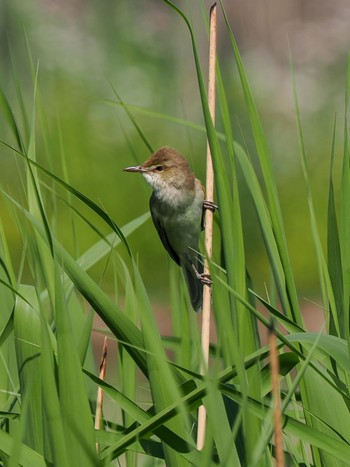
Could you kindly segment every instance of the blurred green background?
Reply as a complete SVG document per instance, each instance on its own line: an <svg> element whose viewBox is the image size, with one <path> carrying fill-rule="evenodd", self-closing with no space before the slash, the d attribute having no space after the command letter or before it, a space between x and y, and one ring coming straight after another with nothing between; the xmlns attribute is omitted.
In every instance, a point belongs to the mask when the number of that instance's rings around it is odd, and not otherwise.
<svg viewBox="0 0 350 467"><path fill-rule="evenodd" d="M203 125L201 108L189 36L181 19L162 0L101 0L97 2L78 0L0 0L0 84L15 109L22 115L18 94L20 88L30 120L33 100L33 82L29 56L38 64L41 116L47 129L45 136L38 124L37 149L40 162L103 207L120 226L148 210L149 188L141 177L122 172L123 167L142 162L151 154L117 101L112 85L126 103L164 115ZM334 117L338 114L337 135L340 141L344 132L343 123L345 81L350 39L350 4L348 0L265 0L236 1L226 0L224 4L243 57L274 159L288 241L297 284L302 296L318 297L316 264L311 237L305 189L300 166L289 60L290 53L294 65L308 159L320 230L326 232L327 183ZM130 109L154 149L164 145L174 146L188 158L197 176L204 182L206 141L205 133L135 109ZM130 238L130 247L137 257L146 286L155 300L166 304L168 296L167 256L150 221ZM255 157L246 110L223 19L219 13L218 53L230 106L235 138ZM243 185L241 189L245 228L245 241L249 271L259 288L269 281L269 274L255 215ZM16 198L22 197L23 167L11 150L0 146L0 184ZM60 216L56 232L70 250L75 248L74 235L79 238L77 255L99 238L78 218L75 234L65 215L67 207L58 201ZM174 2L189 14L194 24L204 72L207 68L207 36L204 18L211 3L192 0ZM15 263L19 265L22 247L15 220L2 197L0 209ZM0 139L14 145L14 139L1 114L0 119ZM101 232L108 233L106 226L100 223ZM218 111L217 126L220 131L220 116ZM62 157L68 166L65 174ZM80 207L88 217L92 214ZM343 149L337 146L336 155ZM336 159L335 176L339 164Z"/></svg>

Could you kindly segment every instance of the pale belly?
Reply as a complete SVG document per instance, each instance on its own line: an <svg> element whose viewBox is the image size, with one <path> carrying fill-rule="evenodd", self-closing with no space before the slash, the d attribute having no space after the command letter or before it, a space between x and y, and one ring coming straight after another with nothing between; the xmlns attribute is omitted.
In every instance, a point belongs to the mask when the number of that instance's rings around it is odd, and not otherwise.
<svg viewBox="0 0 350 467"><path fill-rule="evenodd" d="M171 247L181 259L189 256L193 261L196 257L195 251L198 251L198 244L201 227L204 194L203 190L200 188L195 191L195 196L184 196L182 191L174 190L172 191L168 189L162 193L152 193L151 208L156 219L161 223Z"/></svg>

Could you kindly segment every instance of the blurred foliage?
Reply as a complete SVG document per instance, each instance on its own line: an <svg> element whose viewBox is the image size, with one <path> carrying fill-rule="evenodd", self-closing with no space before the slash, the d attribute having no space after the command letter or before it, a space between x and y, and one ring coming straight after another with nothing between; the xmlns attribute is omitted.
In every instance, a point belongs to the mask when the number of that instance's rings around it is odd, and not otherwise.
<svg viewBox="0 0 350 467"><path fill-rule="evenodd" d="M120 226L148 210L149 189L140 177L123 173L121 168L147 159L149 152L117 101L111 83L125 102L160 113L203 124L192 53L186 29L173 12L158 0L108 1L93 2L73 1L3 0L0 4L0 80L13 107L20 109L19 88L27 109L32 107L33 95L30 58L39 68L40 107L48 124L46 135L37 134L37 152L57 175L66 177L71 184L103 207ZM265 11L258 1L233 5L227 0L224 4L229 15L245 60L253 89L274 159L291 258L300 290L312 297L317 279L316 264L308 218L304 183L301 176L289 64L289 45L295 69L310 172L320 231L326 232L326 194L324 187L327 180L334 114L343 112L343 91L350 31L342 26L350 14L349 4L339 0L325 7L324 2L285 2L282 8L274 1L267 2ZM205 181L205 133L134 111L134 116L154 149L164 145L174 146L188 157L197 176ZM152 224L148 223L130 239L131 248L138 256L139 266L147 287L163 301L168 295L168 280L164 272L167 259ZM222 31L219 36L219 55L234 126L234 136L255 158L247 115L243 107L243 98L227 37ZM253 278L268 283L266 262L250 198L242 194L248 267ZM17 198L23 196L22 183L17 170L18 161L9 149L2 147L0 151L1 174L0 183ZM210 3L180 1L179 5L186 9L193 21L199 44L206 44L206 33L199 12ZM19 236L2 201L0 207L1 217L8 223L9 243L20 259ZM57 229L61 239L73 250L74 244L71 228L67 222L63 203ZM0 138L13 145L7 127L0 116ZM80 247L86 247L95 239L82 228ZM199 51L205 70L207 51ZM66 170L62 167L60 154L64 155ZM218 129L222 125L218 115ZM342 135L340 124L337 131Z"/></svg>
<svg viewBox="0 0 350 467"><path fill-rule="evenodd" d="M323 34L329 42L323 61L315 65L325 39L319 32L299 50L299 36L289 36L297 86L290 78L287 41L285 48L271 41L292 30L307 39L301 19L316 33L316 20L320 27L334 20L334 9L320 13L294 0L294 16L285 16L278 7L265 23L285 19L274 36L260 29L261 3L251 20L259 47L254 52L254 34L244 35L244 25L252 14L251 5L232 23L242 47L258 102L252 97L246 73L229 21L225 15L230 52L225 37L221 37L220 62L224 71L224 83L217 83L222 107L231 111L218 116L218 130L224 127L227 143L217 134L211 122L199 60L206 61L206 50L197 55L197 43L208 43L199 13L202 2L185 2L186 15L192 16L195 39L190 44L187 31L173 10L163 8L168 1L114 5L73 3L1 3L4 53L0 79L2 192L0 232L1 267L0 320L2 425L0 431L0 465L69 465L82 459L85 465L97 465L95 442L99 443L98 459L105 465L125 454L127 466L140 465L134 451L151 455L153 466L163 457L168 466L197 465L272 465L274 456L268 347L261 346L260 339L273 330L279 338L284 442L292 463L300 465L331 466L349 465L349 325L350 201L349 140L338 119L335 151L331 144L335 108L342 114L344 89L345 61L343 38L332 43L330 33ZM146 214L150 191L141 177L123 173L121 168L148 157L150 148L170 143L188 155L196 173L203 179L205 145L204 116L217 182L223 270L213 265L213 304L217 341L211 348L211 362L204 378L198 374L201 352L196 315L188 312L188 299L174 263L168 270L164 263L168 259ZM117 388L97 380L89 338L94 328L93 313L85 314L88 305L108 328L107 335L118 341ZM299 296L323 295L317 318L326 320L321 334L306 332ZM113 417L105 417L106 427L94 433L91 419L95 405L95 383L103 387L113 403ZM170 296L173 333L164 339L160 335L169 333L158 323L147 290L160 299ZM194 449L195 410L203 401L209 414L206 447L200 452ZM132 219L123 229L135 256L130 257L113 250L123 239L108 214L120 225ZM329 168L331 152L335 159L334 183L341 207L336 206ZM312 63L316 72L310 86L307 63ZM349 10L338 10L340 26ZM347 102L350 92L350 65L348 61ZM231 118L238 143L231 140ZM91 379L86 389L82 371ZM215 245L214 264L221 250ZM117 95L132 105L122 106ZM177 124L166 117L179 116ZM170 295L165 287L170 276ZM236 164L227 158L234 153ZM339 159L344 161L339 175Z"/></svg>

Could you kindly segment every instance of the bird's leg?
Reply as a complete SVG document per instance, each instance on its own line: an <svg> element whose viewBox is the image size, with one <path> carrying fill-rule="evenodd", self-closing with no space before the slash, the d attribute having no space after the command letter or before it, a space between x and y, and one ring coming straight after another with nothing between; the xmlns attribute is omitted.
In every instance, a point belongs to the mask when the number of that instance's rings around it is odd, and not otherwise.
<svg viewBox="0 0 350 467"><path fill-rule="evenodd" d="M207 210L210 210L211 212L215 212L215 210L219 210L218 206L212 201L206 200L204 200L203 203L203 208Z"/></svg>
<svg viewBox="0 0 350 467"><path fill-rule="evenodd" d="M214 213L216 209L219 210L218 206L212 201L206 200L204 200L203 203L202 215L201 224L201 229L204 230L205 226L205 210L209 210L213 213Z"/></svg>
<svg viewBox="0 0 350 467"><path fill-rule="evenodd" d="M203 273L199 273L192 261L191 264L191 266L198 280L200 280L203 285L206 285L211 286L212 284L212 282L210 274Z"/></svg>

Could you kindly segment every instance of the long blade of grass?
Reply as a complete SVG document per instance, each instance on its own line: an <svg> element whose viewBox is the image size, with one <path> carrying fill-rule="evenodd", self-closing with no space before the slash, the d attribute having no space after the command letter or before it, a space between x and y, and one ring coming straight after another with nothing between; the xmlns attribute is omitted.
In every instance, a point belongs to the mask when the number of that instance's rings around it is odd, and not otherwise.
<svg viewBox="0 0 350 467"><path fill-rule="evenodd" d="M2 88L0 86L0 105L2 109L6 119L15 137L18 147L23 151L25 146L19 129L19 126L15 118L13 111L5 94Z"/></svg>
<svg viewBox="0 0 350 467"><path fill-rule="evenodd" d="M343 291L344 326L350 354L350 270L348 266L350 263L350 218L349 214L350 210L350 153L349 140L348 117L350 101L350 53L348 59L348 64L346 81L345 94L344 119L344 136L343 159L340 192L340 213L339 228L340 247L342 262Z"/></svg>
<svg viewBox="0 0 350 467"><path fill-rule="evenodd" d="M86 271L92 267L105 256L110 253L111 247L116 248L122 241L118 235L114 231L108 235L97 242L83 253L77 260L77 263ZM145 213L126 224L120 229L125 239L145 223L150 217L150 212Z"/></svg>
<svg viewBox="0 0 350 467"><path fill-rule="evenodd" d="M281 415L285 412L290 401L296 391L301 379L306 371L317 348L318 342L322 335L323 334L319 333L314 341L312 346L306 358L302 363L297 375L289 389L287 396L283 399L283 403L281 409ZM267 420L267 425L265 425L265 429L262 434L260 441L256 448L254 452L253 458L252 467L258 466L261 458L267 446L270 441L273 434L273 429L274 429L272 421L273 409L271 409L271 419L268 415ZM276 456L276 460L277 466L279 463Z"/></svg>
<svg viewBox="0 0 350 467"><path fill-rule="evenodd" d="M55 288L56 294L55 298L57 351L59 391L60 402L64 427L64 433L67 445L70 446L69 452L70 462L76 465L82 464L88 466L95 466L97 463L97 457L95 449L95 441L93 430L92 416L84 382L80 363L76 346L75 346L68 315L61 279L61 273L57 266L55 272Z"/></svg>
<svg viewBox="0 0 350 467"><path fill-rule="evenodd" d="M25 443L21 443L19 447L19 464L24 467L45 467L48 465L42 455L37 452L29 447ZM4 430L0 430L0 450L8 456L10 457L13 452L15 442L13 437Z"/></svg>
<svg viewBox="0 0 350 467"><path fill-rule="evenodd" d="M147 370L144 353L140 350L144 348L142 335L140 331L97 285L91 278L76 262L56 239L53 239L54 250L57 259L64 267L64 271L68 275L79 291L91 305L114 334L125 346L126 350L130 353L137 364L142 371L147 375ZM44 229L39 222L22 206L7 194L2 192L27 218L33 226L40 234L45 239Z"/></svg>
<svg viewBox="0 0 350 467"><path fill-rule="evenodd" d="M137 424L145 423L153 419L152 410L145 411L141 408L133 401L125 395L125 393L118 390L86 370L84 370L89 377L104 390L106 394L120 406L123 408L130 418L137 422ZM194 449L193 452L189 451L188 443L164 425L159 425L159 427L153 429L153 426L149 432L144 432L143 437L149 437L154 433L163 441L180 452L182 457L186 460L192 463L200 462L200 458ZM103 458L106 458L111 455L114 449L109 445L103 453ZM112 457L121 455L123 450L118 450ZM119 445L127 440L122 438L116 441ZM125 449L129 447L129 443L125 443ZM129 427L128 429L126 433L131 431Z"/></svg>
<svg viewBox="0 0 350 467"><path fill-rule="evenodd" d="M299 142L301 162L307 193L307 199L309 208L311 227L317 258L324 307L330 306L330 310L332 314L333 320L337 335L340 335L340 331L336 305L332 286L324 254L322 248L320 237L318 230L309 177L308 175L306 153L304 140L301 123L299 107L294 74L293 68L291 62L291 70L293 82L293 90L295 110Z"/></svg>
<svg viewBox="0 0 350 467"><path fill-rule="evenodd" d="M235 152L243 173L247 185L254 202L254 206L257 214L265 245L270 262L277 289L284 313L291 318L290 305L286 288L286 280L285 273L276 241L270 214L266 205L260 185L252 164L246 152L237 147Z"/></svg>
<svg viewBox="0 0 350 467"><path fill-rule="evenodd" d="M290 316L298 325L302 325L302 319L299 306L298 299L288 252L286 238L283 223L276 182L273 174L271 158L266 138L253 97L248 81L241 57L234 36L221 0L220 1L232 48L235 57L249 115L253 135L262 172L267 196L273 230L276 240L277 246L286 279L286 292L289 302L289 308Z"/></svg>
<svg viewBox="0 0 350 467"><path fill-rule="evenodd" d="M119 378L123 395L134 402L137 396L137 366L130 356L125 350L122 345L119 345L118 351L119 369ZM131 276L125 264L122 263L124 275L125 275L125 300L124 311L133 323L138 324L138 317L136 303L136 298ZM129 450L126 453L126 463L128 467L137 467L138 463L137 453ZM135 419L131 416L127 410L122 409L123 422L125 426L131 426Z"/></svg>
<svg viewBox="0 0 350 467"><path fill-rule="evenodd" d="M117 225L103 209L90 199L78 190L73 187L57 176L33 160L28 159L29 164L39 169L43 173L52 179L56 183L62 187L69 192L86 205L100 217L104 220L105 223L111 227L113 231L117 234L124 244L127 250L130 255L130 249L127 242L122 233ZM26 158L25 154L15 148L9 144L5 142L0 140L0 142L8 148L13 150L15 154L23 158Z"/></svg>
<svg viewBox="0 0 350 467"><path fill-rule="evenodd" d="M333 289L336 306L336 310L338 318L340 337L346 338L345 325L344 319L345 315L343 305L343 283L342 258L340 248L340 242L337 217L336 211L333 178L333 169L335 146L336 124L336 118L334 122L331 155L330 171L329 184L328 208L327 223L327 240L328 266L331 284ZM336 327L333 321L333 312L331 309L331 317L329 329L329 333L336 334Z"/></svg>
<svg viewBox="0 0 350 467"><path fill-rule="evenodd" d="M0 367L0 387L3 389L0 392L0 404L2 408L8 407L11 403L12 398L9 394L15 392L18 378L16 365L14 364L15 356L15 351L13 337L13 311L16 298L16 294L17 286L12 267L12 263L2 222L0 220L0 306L1 310L0 317L0 348L1 352Z"/></svg>
<svg viewBox="0 0 350 467"><path fill-rule="evenodd" d="M22 398L27 397L30 402L26 415L26 425L24 428L24 435L23 442L40 454L43 454L43 449L44 445L42 425L42 387L41 380L42 376L41 353L41 327L38 313L39 305L37 300L35 288L31 286L21 286L19 289L21 295L27 299L26 303L17 297L14 315L14 330L17 361L17 366L19 370L20 384L20 391ZM29 306L27 302L30 302L35 308Z"/></svg>
<svg viewBox="0 0 350 467"><path fill-rule="evenodd" d="M129 107L125 104L124 103L119 94L111 82L110 81L110 85L112 89L118 100L118 102L122 107L125 111L129 119L132 123L137 132L141 138L145 145L152 154L154 151L144 132L142 130L136 121L136 120L132 114Z"/></svg>
<svg viewBox="0 0 350 467"><path fill-rule="evenodd" d="M176 380L170 366L168 365L167 360L156 322L138 270L135 264L134 269L136 287L135 288L137 299L140 319L145 348L148 351L147 356L147 364L152 398L156 411L160 411L169 405L174 401L182 399L177 380ZM187 441L189 451L195 448L193 442L190 436L190 429L187 411L183 408L178 415L168 426L172 430L179 436ZM164 443L163 446L166 462L170 466L179 466L186 465L186 463L176 450Z"/></svg>
<svg viewBox="0 0 350 467"><path fill-rule="evenodd" d="M52 459L54 464L62 467L70 465L68 454L71 450L71 446L65 442L65 428L63 424L62 416L58 393L56 383L56 372L54 354L45 318L43 313L40 314L41 324L41 337L42 351L41 355L42 367L42 392L43 414L43 421L49 442L46 448L50 451L50 456L45 456Z"/></svg>
<svg viewBox="0 0 350 467"><path fill-rule="evenodd" d="M293 436L295 436L304 442L322 450L329 455L328 460L329 461L333 458L345 462L345 464L340 464L345 466L350 454L350 445L333 435L327 434L321 431L295 419L287 415L284 415L283 424L283 429L286 434ZM248 402L248 407L255 415L263 420L266 416L266 408L258 401L250 399ZM234 400L238 403L242 403L242 396L238 391L233 389L232 386L224 385L219 388L226 395ZM333 465L332 464L324 464L326 465Z"/></svg>

